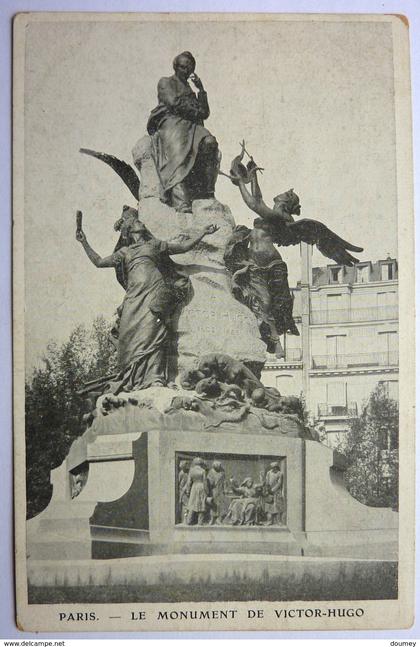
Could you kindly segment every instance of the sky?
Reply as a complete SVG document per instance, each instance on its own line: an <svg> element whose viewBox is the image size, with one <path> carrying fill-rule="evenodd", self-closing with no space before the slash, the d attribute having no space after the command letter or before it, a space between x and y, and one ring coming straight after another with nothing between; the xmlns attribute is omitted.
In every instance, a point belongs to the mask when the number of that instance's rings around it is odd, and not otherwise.
<svg viewBox="0 0 420 647"><path fill-rule="evenodd" d="M365 248L359 260L373 260L398 255L393 66L391 25L383 22L275 21L196 22L193 18L175 22L144 22L136 15L132 20L77 22L74 18L70 21L32 23L27 27L25 67L25 148L24 171L25 197L25 322L27 371L37 364L50 339L64 341L77 323L89 324L98 313L110 317L124 296L112 270L99 270L91 264L74 238L76 209L82 209L88 240L101 255L110 254L117 239L112 227L124 203L135 204L130 193L116 175L104 165L77 152L81 146L106 151L130 162L134 143L144 135L149 111L156 106L156 86L160 77L171 75L173 56L184 50L192 51L197 61L196 71L208 92L211 114L205 125L216 137L223 156L221 168L227 171L243 137L258 164L266 169L260 181L266 202L292 186L301 198L302 216L320 220L344 238ZM219 177L215 196L230 207L237 224L251 224L253 216L227 178ZM299 247L281 251L289 267L290 286L300 278ZM330 261L315 251L313 265L325 265Z"/></svg>

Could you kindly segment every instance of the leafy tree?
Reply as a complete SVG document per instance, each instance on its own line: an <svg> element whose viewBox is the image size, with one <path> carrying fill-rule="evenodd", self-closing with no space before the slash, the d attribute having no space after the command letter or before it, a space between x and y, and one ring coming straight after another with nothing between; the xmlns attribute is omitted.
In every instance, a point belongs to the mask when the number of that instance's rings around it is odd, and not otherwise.
<svg viewBox="0 0 420 647"><path fill-rule="evenodd" d="M345 475L346 486L352 495L361 502L368 505L380 507L391 507L396 510L398 506L398 403L388 397L383 385L379 384L371 394L367 403L360 416L352 421L350 430L338 449L348 458L349 466Z"/></svg>
<svg viewBox="0 0 420 647"><path fill-rule="evenodd" d="M116 352L110 340L110 326L103 317L97 317L89 330L81 325L75 328L66 342L60 345L52 341L47 347L43 360L43 367L35 369L25 386L25 400L26 422L25 430L26 446L27 514L28 518L37 514L45 508L51 498L50 471L61 464L67 454L72 441L82 433L81 418L83 411L83 401L77 396L77 392L85 382L113 372L116 367Z"/></svg>

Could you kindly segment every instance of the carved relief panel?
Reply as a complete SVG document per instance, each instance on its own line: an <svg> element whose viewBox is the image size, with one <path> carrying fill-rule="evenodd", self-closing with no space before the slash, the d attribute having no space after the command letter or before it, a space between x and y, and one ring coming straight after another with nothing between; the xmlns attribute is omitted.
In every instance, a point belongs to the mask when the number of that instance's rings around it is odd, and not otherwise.
<svg viewBox="0 0 420 647"><path fill-rule="evenodd" d="M286 458L279 456L249 456L230 454L176 452L176 484L176 523L189 526L201 525L246 526L284 526L286 522Z"/></svg>

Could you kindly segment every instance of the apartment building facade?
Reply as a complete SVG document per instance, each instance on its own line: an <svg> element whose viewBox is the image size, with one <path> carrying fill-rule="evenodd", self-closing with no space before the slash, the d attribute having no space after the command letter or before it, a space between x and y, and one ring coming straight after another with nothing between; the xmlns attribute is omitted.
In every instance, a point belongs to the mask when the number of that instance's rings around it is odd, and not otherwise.
<svg viewBox="0 0 420 647"><path fill-rule="evenodd" d="M314 421L321 423L327 435L327 442L333 447L348 430L351 419L359 414L373 389L381 381L390 397L398 400L398 267L397 260L389 257L375 262L366 261L350 268L334 264L312 268L312 247L301 245L302 279L292 291L294 295L294 314L301 337L285 336L286 357L280 360L268 355L262 378L266 385L275 386L285 395L303 393L309 413Z"/></svg>

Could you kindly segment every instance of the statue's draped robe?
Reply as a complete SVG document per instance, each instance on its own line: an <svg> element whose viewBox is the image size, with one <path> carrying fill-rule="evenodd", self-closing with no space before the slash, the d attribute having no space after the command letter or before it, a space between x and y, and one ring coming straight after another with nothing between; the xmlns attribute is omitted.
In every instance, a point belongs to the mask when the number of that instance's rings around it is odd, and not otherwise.
<svg viewBox="0 0 420 647"><path fill-rule="evenodd" d="M162 199L166 201L168 197L168 192L176 185L185 180L193 168L197 158L200 142L211 133L203 125L203 120L209 116L209 109L206 92L200 90L197 97L188 84L184 84L175 75L168 78L161 78L158 84L158 106L151 112L147 126L148 133L152 136L153 154L162 189Z"/></svg>
<svg viewBox="0 0 420 647"><path fill-rule="evenodd" d="M209 488L209 492L212 500L211 503L211 507L214 515L220 518L226 514L225 487L224 488L225 474L223 471L216 471L213 467L208 471L207 477Z"/></svg>
<svg viewBox="0 0 420 647"><path fill-rule="evenodd" d="M166 321L174 310L181 297L185 297L188 286L188 279L174 270L174 265L169 257L167 243L153 238L151 240L118 249L113 255L116 266L122 265L126 294L120 310L121 314L118 329L118 373L87 383L81 393L98 390L103 392L117 394L124 391L147 388L154 383L166 384L167 378L169 329Z"/></svg>
<svg viewBox="0 0 420 647"><path fill-rule="evenodd" d="M191 467L188 477L187 489L190 493L187 507L189 512L202 513L206 511L206 501L208 494L208 487L205 470L200 466L196 465Z"/></svg>
<svg viewBox="0 0 420 647"><path fill-rule="evenodd" d="M261 505L260 500L261 498L254 486L242 486L233 488L235 494L240 495L240 498L235 498L231 501L228 512L224 521L225 523L233 525L256 525L258 507Z"/></svg>
<svg viewBox="0 0 420 647"><path fill-rule="evenodd" d="M278 334L289 333L299 335L293 316L293 298L288 283L288 276L287 265L280 257L265 266L258 265L250 257L248 248L251 231L247 226L239 225L235 229L227 244L224 256L226 266L232 274L232 289L236 298L249 307L256 316L260 329L262 339L266 342L269 352L273 352L273 345L270 333L269 320L273 320Z"/></svg>
<svg viewBox="0 0 420 647"><path fill-rule="evenodd" d="M266 475L265 482L268 492L265 504L265 512L272 514L280 515L286 510L283 492L283 476L281 472L277 472L273 470L269 470Z"/></svg>

